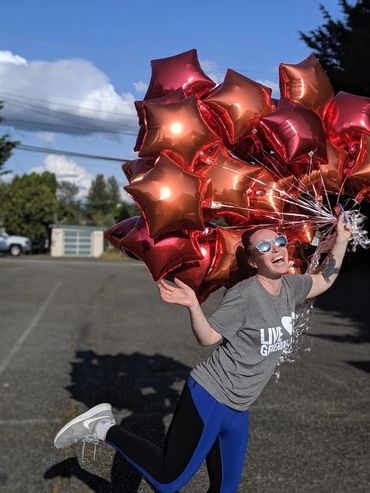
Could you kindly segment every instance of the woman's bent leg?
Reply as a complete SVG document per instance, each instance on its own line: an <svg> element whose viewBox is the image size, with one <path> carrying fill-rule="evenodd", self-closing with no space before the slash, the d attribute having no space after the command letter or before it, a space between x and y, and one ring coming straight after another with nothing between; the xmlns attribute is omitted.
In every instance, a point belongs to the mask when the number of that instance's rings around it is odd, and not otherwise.
<svg viewBox="0 0 370 493"><path fill-rule="evenodd" d="M178 402L170 426L166 435L163 449L145 439L134 434L118 426L110 427L105 440L120 452L136 469L140 471L149 482L162 493L176 492L192 478L209 452L219 432L222 419L222 410L224 406L218 402L193 379L189 377Z"/></svg>

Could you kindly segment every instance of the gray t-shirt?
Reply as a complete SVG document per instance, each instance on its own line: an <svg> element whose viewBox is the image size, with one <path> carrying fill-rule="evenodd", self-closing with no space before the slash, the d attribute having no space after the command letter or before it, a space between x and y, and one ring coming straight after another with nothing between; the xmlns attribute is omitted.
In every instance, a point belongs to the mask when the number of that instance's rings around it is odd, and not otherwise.
<svg viewBox="0 0 370 493"><path fill-rule="evenodd" d="M302 275L283 275L280 294L276 296L270 294L255 276L243 280L227 290L217 310L207 319L210 325L225 338L208 359L197 364L189 374L219 401L236 410L246 410L258 396L274 372L280 355L290 342L296 306L305 300L312 286L312 277L306 273Z"/></svg>

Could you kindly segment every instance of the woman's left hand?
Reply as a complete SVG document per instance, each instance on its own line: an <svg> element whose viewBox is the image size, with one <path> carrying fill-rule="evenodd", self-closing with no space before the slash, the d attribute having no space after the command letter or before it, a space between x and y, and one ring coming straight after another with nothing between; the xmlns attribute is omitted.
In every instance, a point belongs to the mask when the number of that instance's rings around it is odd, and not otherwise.
<svg viewBox="0 0 370 493"><path fill-rule="evenodd" d="M336 241L342 243L348 243L348 242L351 238L352 231L351 224L350 222L345 222L345 218L344 213L341 213L339 217L337 222L336 229L337 236Z"/></svg>

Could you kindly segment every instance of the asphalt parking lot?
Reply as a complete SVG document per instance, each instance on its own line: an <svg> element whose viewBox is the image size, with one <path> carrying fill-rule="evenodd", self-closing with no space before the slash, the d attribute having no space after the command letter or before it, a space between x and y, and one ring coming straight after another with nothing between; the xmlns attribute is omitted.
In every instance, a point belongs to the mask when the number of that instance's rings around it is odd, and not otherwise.
<svg viewBox="0 0 370 493"><path fill-rule="evenodd" d="M193 365L210 354L212 349L198 347L192 334L186 309L163 303L144 265L135 261L54 260L50 259L1 257L0 265L0 492L5 493L114 492L141 493L153 491L141 476L107 446L99 446L96 460L92 461L92 449L87 449L86 461L82 463L80 448L55 450L52 442L56 431L73 416L100 402L112 402L118 422L130 429L160 444L186 376ZM305 347L296 363L283 366L279 381L273 378L251 409L251 428L249 448L239 493L358 493L370 491L370 341L369 306L370 294L369 269L346 266L335 286L317 301ZM204 466L182 491L186 493L206 493L208 485L206 471ZM205 303L204 310L208 314L216 307L221 295L219 290Z"/></svg>

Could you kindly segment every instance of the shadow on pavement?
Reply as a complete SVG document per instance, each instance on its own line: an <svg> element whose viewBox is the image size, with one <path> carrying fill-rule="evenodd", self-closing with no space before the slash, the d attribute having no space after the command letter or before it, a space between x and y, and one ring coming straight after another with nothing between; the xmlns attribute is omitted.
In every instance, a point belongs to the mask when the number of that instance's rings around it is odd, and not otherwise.
<svg viewBox="0 0 370 493"><path fill-rule="evenodd" d="M46 471L44 475L44 479L52 479L56 477L67 478L75 477L90 487L91 490L96 492L103 493L114 491L112 483L104 479L81 468L76 457L67 459L53 466Z"/></svg>
<svg viewBox="0 0 370 493"><path fill-rule="evenodd" d="M370 297L370 263L366 262L361 263L352 261L347 261L343 267L334 286L317 298L315 306L327 312L334 312L340 316L351 319L355 324L355 331L351 323L349 330L341 334L333 334L327 335L321 334L312 336L321 337L340 342L359 343L370 342L370 307L369 303ZM348 320L343 323L334 324L344 328L348 323ZM370 252L366 251L366 252L370 258Z"/></svg>
<svg viewBox="0 0 370 493"><path fill-rule="evenodd" d="M316 301L315 306L323 310L327 313L331 312L336 315L343 318L343 322L330 321L330 327L333 329L327 333L309 333L309 337L316 337L332 341L354 344L370 343L370 307L369 303L370 297L370 252L367 250L363 250L349 255L334 286L325 293L319 296ZM368 361L348 361L347 363L352 365L366 372L370 372L370 360Z"/></svg>
<svg viewBox="0 0 370 493"><path fill-rule="evenodd" d="M122 420L120 424L128 430L156 443L161 446L165 435L164 417L173 412L183 386L184 381L190 371L189 367L171 358L157 354L153 355L145 355L140 353L109 355L100 355L92 351L78 351L76 355L76 360L72 362L72 385L67 388L70 392L73 399L82 403L89 408L101 402L109 402L118 411L123 410L130 415ZM87 485L94 492L116 492L137 493L142 476L116 452L113 462L110 482L81 468L76 458L67 459L49 468L44 475L44 479L50 479L58 476L64 478L74 476Z"/></svg>

